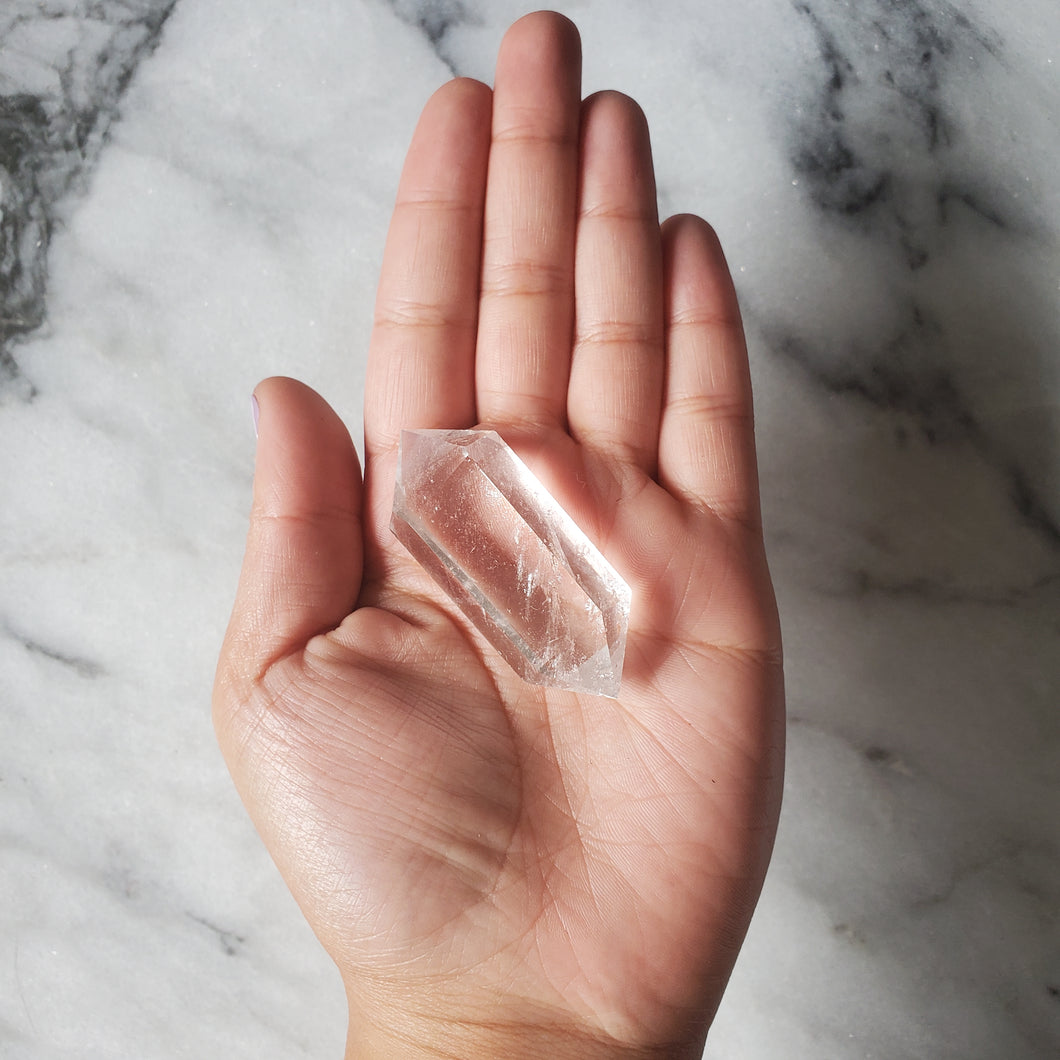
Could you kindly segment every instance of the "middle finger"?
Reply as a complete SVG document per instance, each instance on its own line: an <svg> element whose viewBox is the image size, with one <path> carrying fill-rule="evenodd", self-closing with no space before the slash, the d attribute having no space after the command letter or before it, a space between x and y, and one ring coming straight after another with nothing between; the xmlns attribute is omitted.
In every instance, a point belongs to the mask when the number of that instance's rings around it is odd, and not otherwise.
<svg viewBox="0 0 1060 1060"><path fill-rule="evenodd" d="M579 33L570 21L554 13L539 13L522 18L506 34L498 55L483 235L483 258L476 363L476 385L479 422L520 426L564 426L573 316L574 231L576 218L581 56Z"/></svg>

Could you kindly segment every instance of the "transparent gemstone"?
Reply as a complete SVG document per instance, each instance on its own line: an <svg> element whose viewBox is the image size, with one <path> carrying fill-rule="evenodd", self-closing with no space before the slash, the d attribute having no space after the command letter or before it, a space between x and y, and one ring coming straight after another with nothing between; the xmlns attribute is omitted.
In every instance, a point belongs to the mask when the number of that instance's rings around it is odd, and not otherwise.
<svg viewBox="0 0 1060 1060"><path fill-rule="evenodd" d="M496 432L485 430L414 430L402 432L391 528L397 537L520 676L529 683L613 697L619 692L631 595L629 587L565 511Z"/></svg>

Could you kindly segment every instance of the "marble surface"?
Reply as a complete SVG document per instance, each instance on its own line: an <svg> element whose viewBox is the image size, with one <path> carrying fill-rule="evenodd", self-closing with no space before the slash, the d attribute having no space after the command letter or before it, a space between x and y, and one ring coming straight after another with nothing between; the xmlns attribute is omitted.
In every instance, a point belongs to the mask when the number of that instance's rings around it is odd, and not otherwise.
<svg viewBox="0 0 1060 1060"><path fill-rule="evenodd" d="M714 221L730 253L752 342L767 531L787 639L790 763L777 852L754 925L706 1049L708 1058L1052 1058L1060 1053L1060 8L1055 0L746 0L739 4L584 0L561 5L584 31L586 90L615 86L639 98L652 122L663 212L693 209ZM328 394L358 432L361 380L377 266L401 158L421 103L452 72L487 78L503 28L526 9L506 0L2 0L0 24L0 1057L13 1059L341 1056L346 1014L338 980L251 830L214 746L207 701L240 556L253 454L249 391L264 374L297 374Z"/></svg>

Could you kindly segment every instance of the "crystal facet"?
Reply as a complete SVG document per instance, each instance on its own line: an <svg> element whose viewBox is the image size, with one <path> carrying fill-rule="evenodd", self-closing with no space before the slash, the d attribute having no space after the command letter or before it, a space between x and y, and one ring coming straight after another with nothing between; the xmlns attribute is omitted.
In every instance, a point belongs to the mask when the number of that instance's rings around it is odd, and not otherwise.
<svg viewBox="0 0 1060 1060"><path fill-rule="evenodd" d="M522 678L533 684L616 697L620 686L631 594L629 587L529 469L493 430L413 430L402 432L391 530Z"/></svg>

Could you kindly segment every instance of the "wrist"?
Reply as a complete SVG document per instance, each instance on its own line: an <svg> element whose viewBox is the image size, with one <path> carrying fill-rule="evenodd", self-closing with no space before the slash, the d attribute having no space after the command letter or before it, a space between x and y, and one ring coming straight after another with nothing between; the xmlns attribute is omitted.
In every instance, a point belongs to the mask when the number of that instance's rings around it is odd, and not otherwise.
<svg viewBox="0 0 1060 1060"><path fill-rule="evenodd" d="M382 1017L376 1012L370 1019L351 1002L345 1060L533 1060L690 1060L700 1060L705 1035L694 1035L686 1042L646 1043L619 1042L569 1019L532 1020L515 1018L505 1000L497 1000L494 1016L470 1018L417 1013L409 1006Z"/></svg>

